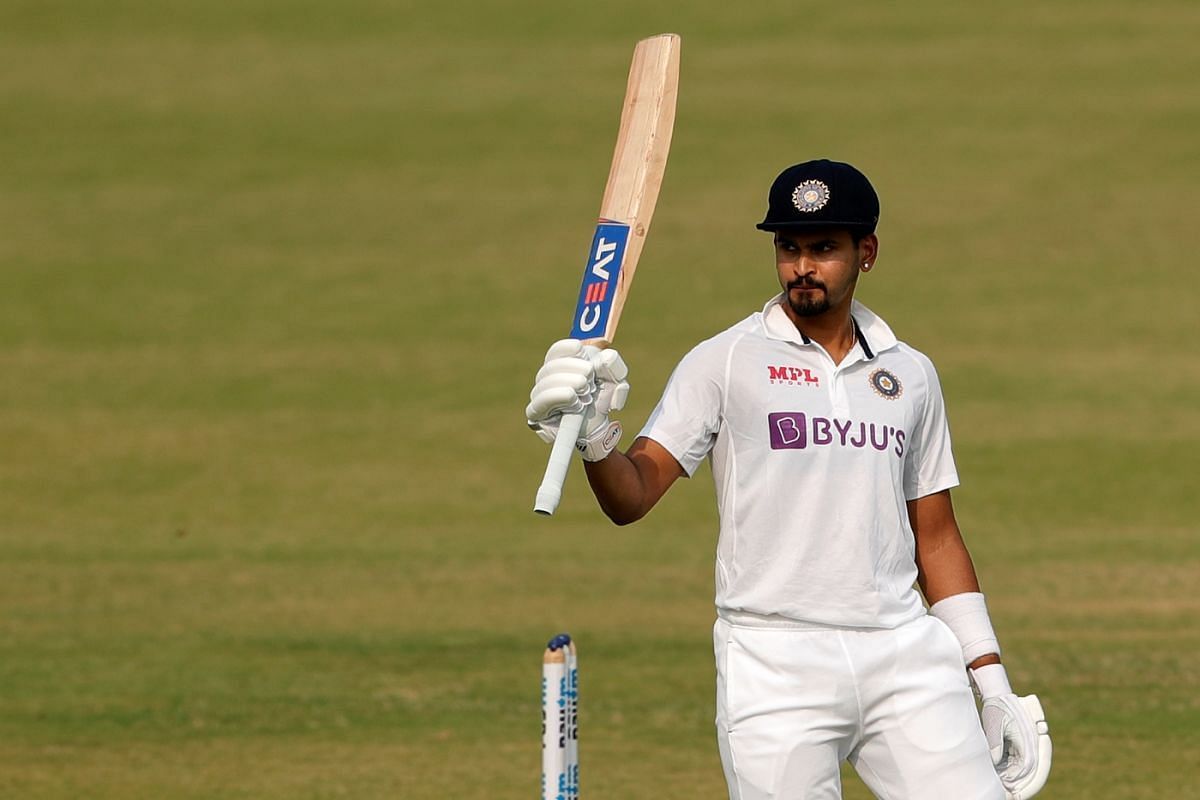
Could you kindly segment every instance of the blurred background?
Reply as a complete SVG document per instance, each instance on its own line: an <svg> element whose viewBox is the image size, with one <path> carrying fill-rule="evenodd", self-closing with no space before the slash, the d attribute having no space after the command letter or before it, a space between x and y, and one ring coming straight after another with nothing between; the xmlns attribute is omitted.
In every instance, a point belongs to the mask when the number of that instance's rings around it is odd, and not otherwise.
<svg viewBox="0 0 1200 800"><path fill-rule="evenodd" d="M716 521L709 470L678 485L646 521L619 530L602 518L577 467L554 519L530 513L546 454L520 415L546 345L566 333L615 138L628 63L636 39L670 30L684 37L677 124L662 195L617 342L632 371L626 429L638 430L677 359L697 342L755 310L777 290L768 238L755 230L771 179L785 165L822 155L856 163L882 194L881 258L858 296L940 367L964 485L954 495L1018 692L1039 692L1056 738L1049 798L1144 798L1200 796L1199 500L1200 374L1193 239L1200 174L1200 6L1183 0L1018 2L983 7L945 2L603 4L403 1L5 0L0 22L0 796L18 798L524 798L539 792L539 656L549 636L568 629L581 644L583 793L593 798L722 798L724 790L712 726L711 594ZM870 796L848 774L846 798Z"/></svg>

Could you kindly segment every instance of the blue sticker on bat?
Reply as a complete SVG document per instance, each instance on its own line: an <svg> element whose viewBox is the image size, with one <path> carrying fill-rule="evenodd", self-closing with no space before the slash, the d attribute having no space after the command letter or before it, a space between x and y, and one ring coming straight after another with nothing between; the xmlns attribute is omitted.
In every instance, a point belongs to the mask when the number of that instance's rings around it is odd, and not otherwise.
<svg viewBox="0 0 1200 800"><path fill-rule="evenodd" d="M573 322L570 338L581 339L599 338L604 335L616 291L625 254L630 229L628 225L607 220L601 220L596 229L585 270Z"/></svg>

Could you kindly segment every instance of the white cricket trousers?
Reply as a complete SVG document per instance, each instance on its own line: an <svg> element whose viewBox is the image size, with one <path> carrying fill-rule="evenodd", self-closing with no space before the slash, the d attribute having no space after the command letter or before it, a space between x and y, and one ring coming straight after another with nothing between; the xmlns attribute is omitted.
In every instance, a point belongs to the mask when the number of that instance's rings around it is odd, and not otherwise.
<svg viewBox="0 0 1200 800"><path fill-rule="evenodd" d="M872 792L882 800L1004 800L1005 793L993 767L957 639L941 621L928 615L895 629L844 628L810 625L734 612L722 612L713 629L717 672L717 728L720 751L731 800L837 800L841 798L840 761L848 760Z"/></svg>

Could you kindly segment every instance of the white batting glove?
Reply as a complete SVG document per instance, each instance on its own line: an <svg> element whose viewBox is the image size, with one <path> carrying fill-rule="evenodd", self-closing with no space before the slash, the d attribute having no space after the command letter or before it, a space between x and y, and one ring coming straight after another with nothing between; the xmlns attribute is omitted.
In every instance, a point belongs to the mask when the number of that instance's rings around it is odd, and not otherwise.
<svg viewBox="0 0 1200 800"><path fill-rule="evenodd" d="M585 461L600 461L618 445L622 430L619 422L609 420L608 413L622 409L630 389L626 380L628 369L617 351L583 345L579 340L565 339L554 343L547 352L543 366L537 374L526 411L528 425L547 443L553 443L557 436L562 414L583 413L584 419L576 446Z"/></svg>
<svg viewBox="0 0 1200 800"><path fill-rule="evenodd" d="M1012 692L1004 667L999 664L992 664L970 671L983 702L981 720L996 771L1006 791L1007 800L1027 800L1039 792L1047 782L1052 760L1052 747L1044 712L1036 695L1019 697Z"/></svg>

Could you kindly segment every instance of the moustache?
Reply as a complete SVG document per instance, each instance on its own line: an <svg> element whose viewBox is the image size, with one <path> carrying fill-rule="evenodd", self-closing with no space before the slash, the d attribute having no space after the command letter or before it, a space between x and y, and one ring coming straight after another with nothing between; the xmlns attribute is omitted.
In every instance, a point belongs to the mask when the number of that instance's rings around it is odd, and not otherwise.
<svg viewBox="0 0 1200 800"><path fill-rule="evenodd" d="M826 290L826 286L821 282L814 279L801 277L790 281L787 285L788 290L795 288L814 288Z"/></svg>

